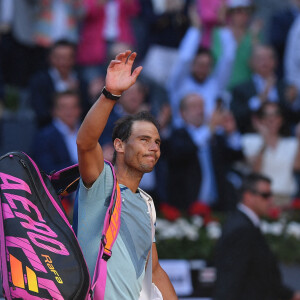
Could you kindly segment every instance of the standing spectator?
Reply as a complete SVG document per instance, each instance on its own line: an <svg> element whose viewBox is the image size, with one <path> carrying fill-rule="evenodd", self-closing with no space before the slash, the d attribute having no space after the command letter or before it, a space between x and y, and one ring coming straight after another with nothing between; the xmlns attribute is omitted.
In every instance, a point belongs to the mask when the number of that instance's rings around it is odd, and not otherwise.
<svg viewBox="0 0 300 300"><path fill-rule="evenodd" d="M204 99L197 94L187 94L182 100L180 104L180 110L185 124L180 128L174 128L170 136L164 141L162 150L164 154L163 159L167 161L168 169L168 204L172 205L181 210L189 210L193 211L192 207L196 207L198 202L204 203L210 206L216 205L218 198L226 199L225 194L219 195L218 190L218 184L224 183L218 179L226 178L229 164L241 158L241 146L235 147L230 140L236 131L233 124L228 125L231 121L226 120L228 112L216 110L208 126L204 118L205 112ZM218 157L221 152L226 158L226 162ZM218 173L215 172L214 163L217 163ZM223 202L220 206L226 207L225 200L219 200ZM220 191L225 192L224 185ZM221 177L216 179L216 174ZM216 157L212 156L216 153Z"/></svg>
<svg viewBox="0 0 300 300"><path fill-rule="evenodd" d="M297 164L299 167L300 158L297 154L300 150L299 140L293 136L284 136L282 130L284 123L284 118L278 104L273 102L265 102L262 106L258 113L258 117L254 119L254 126L257 130L257 133L249 134L245 134L242 138L244 153L253 171L259 172L271 178L272 180L272 189L274 193L274 199L276 204L282 206L289 205L293 197L297 191L297 186L294 174Z"/></svg>
<svg viewBox="0 0 300 300"><path fill-rule="evenodd" d="M146 27L147 25L148 34L143 37L143 41L148 44L148 46L154 45L158 45L167 47L172 48L177 48L186 31L188 27L188 15L187 13L188 7L191 2L190 0L168 0L164 1L156 0L140 0L142 9L141 12L142 17L147 21Z"/></svg>
<svg viewBox="0 0 300 300"><path fill-rule="evenodd" d="M39 130L36 135L32 151L32 156L40 167L49 174L53 171L57 171L74 164L78 162L76 141L78 130L80 125L81 113L80 97L78 93L73 91L58 92L54 95L52 112L53 120L49 125ZM72 194L62 198L62 203L69 218L71 219L73 203L75 196L76 195Z"/></svg>
<svg viewBox="0 0 300 300"><path fill-rule="evenodd" d="M227 14L228 24L225 26L215 30L213 33L212 50L214 57L217 61L224 59L225 52L227 47L235 49L235 56L231 74L229 75L228 88L230 89L240 83L249 79L251 75L249 64L249 60L251 53L252 46L257 42L261 24L258 20L250 26L250 20L253 10L253 5L251 0L228 0L227 5Z"/></svg>
<svg viewBox="0 0 300 300"><path fill-rule="evenodd" d="M133 46L135 42L133 31L131 27L131 20L139 11L139 4L138 0L84 0L83 3L85 12L81 27L77 61L82 69L83 76L88 82L97 76L105 74L105 70L110 57L111 47L116 43L121 43L127 45L127 49Z"/></svg>
<svg viewBox="0 0 300 300"><path fill-rule="evenodd" d="M34 0L36 8L36 18L34 28L34 40L36 44L47 49L53 45L56 41L64 39L74 43L78 43L78 26L79 18L81 18L83 12L81 0L64 0L38 1Z"/></svg>
<svg viewBox="0 0 300 300"><path fill-rule="evenodd" d="M276 52L278 59L278 70L277 75L278 73L279 78L283 78L284 72L283 63L284 65L284 58L288 34L293 23L297 17L300 13L300 0L289 0L286 8L278 11L271 16L269 28L269 33L268 35L270 43L274 48Z"/></svg>
<svg viewBox="0 0 300 300"><path fill-rule="evenodd" d="M86 98L86 87L84 82L80 80L75 68L75 45L65 40L59 40L51 48L49 59L50 67L46 70L41 71L35 74L30 81L29 92L29 99L37 119L39 127L45 126L50 123L52 118L51 111L53 95L57 92L62 92L68 90L76 90L81 92L81 97L84 101Z"/></svg>
<svg viewBox="0 0 300 300"><path fill-rule="evenodd" d="M285 78L288 84L295 88L296 95L296 99L292 105L300 112L300 54L299 56L300 50L300 14L299 14L292 26L288 34L287 42L286 47L284 64Z"/></svg>
<svg viewBox="0 0 300 300"><path fill-rule="evenodd" d="M262 104L268 101L279 103L282 108L287 112L292 113L292 109L289 102L286 99L286 86L284 82L277 80L276 73L276 56L272 47L263 45L258 45L252 50L251 62L251 66L253 73L251 79L235 87L232 92L231 108L237 121L238 128L242 133L254 131L251 119L253 114L260 108Z"/></svg>
<svg viewBox="0 0 300 300"><path fill-rule="evenodd" d="M4 103L5 90L4 85L3 76L1 67L0 68L0 101L1 111L3 107L2 107ZM1 61L0 60L0 65L1 65Z"/></svg>
<svg viewBox="0 0 300 300"><path fill-rule="evenodd" d="M179 127L182 123L182 121L179 110L180 101L189 93L196 93L202 96L205 101L205 118L208 120L215 108L217 98L220 96L226 85L231 73L231 68L234 57L234 49L230 49L224 45L226 51L222 60L213 69L213 60L211 52L207 49L200 47L199 46L202 37L201 24L197 11L190 9L190 18L192 25L187 31L180 45L179 50L178 57L170 73L170 76L167 83L167 88L171 104L174 124Z"/></svg>
<svg viewBox="0 0 300 300"><path fill-rule="evenodd" d="M0 46L1 50L3 71L5 69L5 83L21 88L25 88L28 84L28 79L36 72L41 69L46 67L47 64L45 60L44 52L39 49L36 44L33 37L36 15L37 1L19 0L0 0L0 25L2 33Z"/></svg>
<svg viewBox="0 0 300 300"><path fill-rule="evenodd" d="M242 137L237 128L235 119L231 111L228 110L218 106L211 119L210 126L212 132L211 147L213 164L218 194L218 200L214 207L216 209L223 211L229 211L234 208L238 200L238 194L237 192L241 184L241 177L243 173L243 169L240 167L244 165L245 156L242 147Z"/></svg>
<svg viewBox="0 0 300 300"><path fill-rule="evenodd" d="M34 143L32 151L32 155L40 167L46 172L57 171L78 162L77 155L76 139L80 123L81 112L80 97L78 93L71 91L64 91L66 92L61 92L54 95L52 114L53 116L53 121L46 127L39 130Z"/></svg>
<svg viewBox="0 0 300 300"><path fill-rule="evenodd" d="M197 7L199 15L203 25L203 36L201 44L203 47L210 48L211 45L212 33L215 27L223 25L225 21L226 9L226 4L227 0L197 0Z"/></svg>
<svg viewBox="0 0 300 300"><path fill-rule="evenodd" d="M217 279L213 299L216 300L254 300L296 300L300 299L300 292L294 292L283 283L277 261L260 230L260 218L267 215L272 203L271 179L259 174L250 174L245 179L242 188L241 197L241 201L238 205L236 211L229 217L223 228L222 235L217 245L216 254L216 259Z"/></svg>

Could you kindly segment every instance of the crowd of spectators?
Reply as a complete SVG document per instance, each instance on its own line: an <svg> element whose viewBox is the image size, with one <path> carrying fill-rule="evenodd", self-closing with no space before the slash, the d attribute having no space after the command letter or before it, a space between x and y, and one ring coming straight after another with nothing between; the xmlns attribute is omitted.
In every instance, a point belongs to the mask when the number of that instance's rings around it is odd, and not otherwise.
<svg viewBox="0 0 300 300"><path fill-rule="evenodd" d="M168 217L170 212L195 214L201 202L216 210L229 211L235 206L242 177L253 171L258 171L271 177L277 205L283 207L289 206L293 200L300 195L300 62L300 0L288 0L280 10L270 7L271 14L265 18L260 1L236 0L0 0L0 150L25 150L48 172L76 162L76 134L80 123L104 86L104 76L108 61L122 50L129 49L138 52L137 63L143 65L144 69L137 83L123 95L113 111L100 141L107 159L111 159L113 150L111 140L113 124L119 117L145 110L151 111L161 124L162 156L154 171L143 178L140 186L152 194L159 210ZM31 147L22 149L22 143L16 143L20 149L10 149L10 145L3 145L6 136L15 134L5 129L5 123L16 114L33 124L31 134L26 138ZM25 135L25 131L19 127L21 134Z"/></svg>

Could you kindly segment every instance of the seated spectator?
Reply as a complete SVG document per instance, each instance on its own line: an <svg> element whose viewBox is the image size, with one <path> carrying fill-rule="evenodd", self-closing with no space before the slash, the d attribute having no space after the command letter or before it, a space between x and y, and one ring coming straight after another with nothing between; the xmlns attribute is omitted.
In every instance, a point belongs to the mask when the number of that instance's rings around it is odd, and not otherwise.
<svg viewBox="0 0 300 300"><path fill-rule="evenodd" d="M288 34L293 23L297 17L300 13L300 0L287 0L288 4L285 8L275 12L271 17L269 27L269 32L268 36L269 36L270 43L273 47L276 53L278 60L278 65L277 74L282 80L284 73L283 68L284 56L286 47L287 39Z"/></svg>
<svg viewBox="0 0 300 300"><path fill-rule="evenodd" d="M88 82L100 75L104 76L109 58L110 47L117 43L122 43L127 45L128 50L135 42L134 36L130 21L139 11L139 0L129 0L125 1L121 0L106 0L102 1L94 0L84 0L83 3L85 11L80 31L80 38L78 46L77 61L81 69L83 78Z"/></svg>
<svg viewBox="0 0 300 300"><path fill-rule="evenodd" d="M234 49L235 55L231 74L229 75L228 88L231 89L238 84L249 79L251 75L251 71L249 65L249 59L253 45L257 43L259 33L261 28L261 24L258 20L250 26L250 20L253 10L253 5L251 0L227 0L227 16L228 22L226 26L217 29L213 31L212 51L213 55L217 62L223 59L226 50L225 47Z"/></svg>
<svg viewBox="0 0 300 300"><path fill-rule="evenodd" d="M162 144L162 160L167 161L168 171L168 182L167 186L168 190L168 204L172 205L181 210L187 211L188 210L192 211L197 202L201 202L211 206L217 205L219 196L224 200L220 207L224 208L228 208L225 195L218 194L218 184L223 184L225 180L219 180L223 175L226 179L229 169L229 164L242 157L240 144L236 148L229 141L230 137L233 137L235 130L234 123L229 125L225 118L230 116L222 111L215 111L209 125L205 123L204 114L204 100L197 94L188 94L182 100L180 104L180 110L185 124L180 128L174 128L170 135ZM229 161L221 160L218 156L222 153ZM218 173L214 171L214 163L217 163ZM225 192L224 186L219 191Z"/></svg>
<svg viewBox="0 0 300 300"><path fill-rule="evenodd" d="M179 106L180 106L180 100L188 93L193 92L202 96L205 101L205 118L208 120L215 108L217 98L220 96L226 85L231 73L231 68L234 57L234 49L230 49L224 45L226 50L223 58L213 69L213 60L211 52L204 48L198 48L202 38L201 23L196 10L190 10L190 18L192 25L186 33L180 45L178 57L170 73L170 76L167 83L167 88L172 109L173 119L175 126L181 126L182 122Z"/></svg>
<svg viewBox="0 0 300 300"><path fill-rule="evenodd" d="M260 218L267 216L272 205L272 196L271 181L268 177L254 173L247 176L244 180L241 192L241 200L233 214L229 216L222 230L222 235L218 242L216 249L216 256L215 263L217 271L217 278L214 290L214 300L283 300L300 300L300 292L292 290L285 285L281 277L279 266L277 261L260 229Z"/></svg>
<svg viewBox="0 0 300 300"><path fill-rule="evenodd" d="M286 85L283 81L278 81L276 77L276 56L272 47L264 45L257 45L253 50L251 58L251 66L253 73L251 79L235 87L232 92L231 108L237 121L238 128L242 133L251 132L253 131L251 117L261 106L265 102L269 101L278 103L282 108L285 113L292 114L290 102L286 98Z"/></svg>
<svg viewBox="0 0 300 300"><path fill-rule="evenodd" d="M285 206L289 205L293 197L297 191L297 184L294 175L294 171L297 164L299 167L300 158L297 154L300 150L300 146L299 139L293 136L284 136L282 131L284 123L284 118L278 104L274 102L266 102L261 106L257 118L253 118L254 126L258 132L254 133L243 135L242 139L243 149L248 162L253 171L262 173L272 179L272 189L274 193L274 200L277 205L281 206Z"/></svg>
<svg viewBox="0 0 300 300"><path fill-rule="evenodd" d="M86 96L86 87L84 82L80 80L76 71L75 70L75 45L65 40L60 40L54 44L50 51L49 58L50 67L46 70L40 71L32 77L29 87L29 99L36 116L39 127L42 127L50 123L52 118L51 111L53 95L57 92L61 92L75 89L81 92L81 97L85 102Z"/></svg>
<svg viewBox="0 0 300 300"><path fill-rule="evenodd" d="M53 121L46 127L39 130L36 137L33 145L32 154L33 157L37 163L44 171L49 173L53 171L57 171L73 164L77 163L77 151L76 138L80 123L81 112L80 97L77 92L70 91L66 91L55 94L53 102L53 107L52 111Z"/></svg>

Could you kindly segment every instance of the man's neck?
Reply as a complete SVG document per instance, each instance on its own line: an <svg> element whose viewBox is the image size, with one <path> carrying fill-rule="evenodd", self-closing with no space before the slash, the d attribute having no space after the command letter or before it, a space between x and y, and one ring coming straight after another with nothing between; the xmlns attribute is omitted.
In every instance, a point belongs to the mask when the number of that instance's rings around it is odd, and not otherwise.
<svg viewBox="0 0 300 300"><path fill-rule="evenodd" d="M141 172L134 170L125 166L116 165L114 166L118 182L119 183L124 185L128 188L134 193L136 193L143 175Z"/></svg>

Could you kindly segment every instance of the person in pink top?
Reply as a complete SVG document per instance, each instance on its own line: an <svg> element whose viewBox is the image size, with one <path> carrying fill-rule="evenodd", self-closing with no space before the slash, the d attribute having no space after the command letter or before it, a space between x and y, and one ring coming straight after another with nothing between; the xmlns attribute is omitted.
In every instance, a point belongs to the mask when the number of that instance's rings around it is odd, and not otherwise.
<svg viewBox="0 0 300 300"><path fill-rule="evenodd" d="M110 50L110 46L116 43L121 43L127 45L133 45L135 40L130 23L130 19L138 14L139 10L139 0L83 0L85 12L81 27L78 49L77 61L82 70L84 78L89 81L105 71L106 64L109 58L108 54Z"/></svg>
<svg viewBox="0 0 300 300"><path fill-rule="evenodd" d="M197 0L197 10L202 23L203 29L203 37L201 42L202 46L207 47L205 48L210 48L211 42L211 38L212 30L217 26L223 25L225 21L226 6L227 0Z"/></svg>

